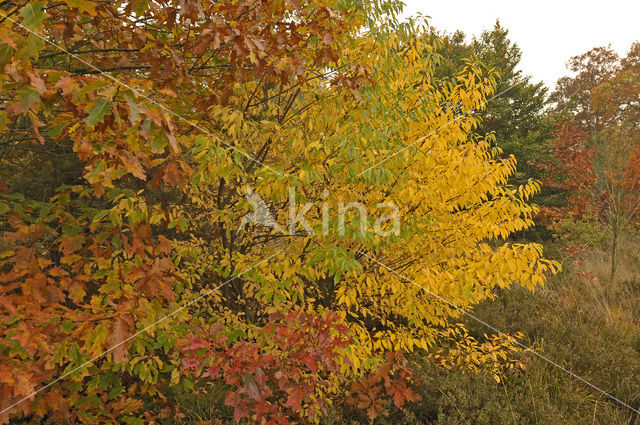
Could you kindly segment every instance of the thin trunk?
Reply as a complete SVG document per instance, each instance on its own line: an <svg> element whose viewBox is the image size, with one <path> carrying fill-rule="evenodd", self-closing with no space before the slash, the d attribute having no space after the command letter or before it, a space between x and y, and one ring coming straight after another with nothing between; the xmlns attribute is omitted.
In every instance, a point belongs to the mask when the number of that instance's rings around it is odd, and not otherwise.
<svg viewBox="0 0 640 425"><path fill-rule="evenodd" d="M613 283L614 281L616 269L616 257L618 238L618 226L616 222L613 229L613 235L611 247L611 261L610 278L610 282Z"/></svg>

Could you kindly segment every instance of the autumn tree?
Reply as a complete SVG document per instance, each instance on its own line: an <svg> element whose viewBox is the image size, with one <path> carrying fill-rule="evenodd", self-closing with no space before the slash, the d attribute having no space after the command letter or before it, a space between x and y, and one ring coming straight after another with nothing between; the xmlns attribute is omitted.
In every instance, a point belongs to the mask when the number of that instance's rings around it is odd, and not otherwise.
<svg viewBox="0 0 640 425"><path fill-rule="evenodd" d="M616 268L616 255L619 236L622 230L632 221L637 221L640 208L640 43L635 43L626 57L621 60L618 68L611 78L599 85L592 94L592 104L594 111L600 114L603 129L597 136L596 144L599 146L596 167L602 191L607 195L606 219L612 232L610 280L614 280Z"/></svg>
<svg viewBox="0 0 640 425"><path fill-rule="evenodd" d="M593 108L591 94L593 90L613 76L619 64L620 57L609 47L597 47L581 55L574 56L568 60L567 68L576 75L572 77L567 76L560 78L557 82L555 89L550 98L553 103L553 108L556 113L570 115L574 121L582 126L584 130L590 133L600 131L602 124L600 113Z"/></svg>
<svg viewBox="0 0 640 425"><path fill-rule="evenodd" d="M638 96L640 92L640 69L637 64L640 45L636 43L625 58L620 59L611 49L597 48L570 60L570 69L578 74L572 78L566 77L559 80L558 87L553 95L559 128L555 135L554 155L558 163L547 171L557 170L562 175L556 182L570 193L566 208L555 211L562 217L569 214L577 218L592 216L598 218L607 225L611 235L610 251L611 259L610 280L615 278L617 248L620 234L625 227L637 220L640 205L639 201L640 177L638 166L640 143L638 125L640 117L638 106Z"/></svg>
<svg viewBox="0 0 640 425"><path fill-rule="evenodd" d="M181 324L189 320L185 312L161 323L154 323L194 298L193 293L215 284L246 265L234 262L234 271L223 265L217 277L195 274L184 278L176 267L181 262L174 250L179 241L178 232L187 232L190 225L172 206L180 203L184 187L194 174L192 149L207 141L206 167L257 173L274 172L261 164L269 157L268 146L240 145L223 133L223 122L215 118L243 83L252 80L267 86L290 85L292 93L309 78L319 78L338 57L335 40L348 36L373 16L351 4L323 4L174 1L118 1L110 3L77 0L66 2L3 2L1 26L2 72L1 153L3 199L0 203L1 223L2 338L0 345L0 418L21 414L93 423L103 422L138 423L149 420L165 406L157 391L170 375L178 378L181 365L175 346ZM358 70L342 67L326 80L347 86L358 84ZM208 243L218 243L218 235L207 229ZM60 381L31 397L33 392L60 377ZM126 338L147 327L151 328L132 341ZM246 106L248 113L261 108L260 102ZM152 409L141 408L155 398Z"/></svg>
<svg viewBox="0 0 640 425"><path fill-rule="evenodd" d="M2 104L0 146L4 173L0 190L0 315L0 385L2 420L40 418L96 423L143 423L159 418L179 418L179 407L163 396L167 388L192 391L195 374L199 383L223 386L232 418L259 421L320 420L326 401L346 398L346 388L365 389L384 381L383 390L353 400L374 417L381 409L375 394L400 406L411 399L405 367L389 352L437 354L443 363L477 369L516 349L513 339L500 335L478 342L466 334L457 307L468 309L515 281L533 289L556 264L542 258L540 245L504 243L508 235L531 226L536 209L526 202L540 187L534 181L515 187L507 184L516 167L514 157L501 157L491 142L471 135L480 123L480 116L463 112L483 109L497 82L477 65L461 65L449 86L434 84L434 58L423 53L433 49L419 25L396 23L400 5L393 2L306 2L114 1L69 0L62 2L3 3L0 23ZM279 227L241 222L253 210L247 192L260 196ZM395 208L402 219L399 229L382 216ZM338 211L356 200L372 220L365 219L357 208Z"/></svg>

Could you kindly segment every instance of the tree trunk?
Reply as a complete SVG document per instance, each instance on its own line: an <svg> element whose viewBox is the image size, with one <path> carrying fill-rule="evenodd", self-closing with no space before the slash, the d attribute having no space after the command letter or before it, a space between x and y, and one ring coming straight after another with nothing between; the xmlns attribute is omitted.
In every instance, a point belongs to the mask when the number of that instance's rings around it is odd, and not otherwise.
<svg viewBox="0 0 640 425"><path fill-rule="evenodd" d="M616 256L618 240L618 227L616 224L613 229L613 232L611 248L611 261L610 278L610 282L613 283L614 281L616 269Z"/></svg>

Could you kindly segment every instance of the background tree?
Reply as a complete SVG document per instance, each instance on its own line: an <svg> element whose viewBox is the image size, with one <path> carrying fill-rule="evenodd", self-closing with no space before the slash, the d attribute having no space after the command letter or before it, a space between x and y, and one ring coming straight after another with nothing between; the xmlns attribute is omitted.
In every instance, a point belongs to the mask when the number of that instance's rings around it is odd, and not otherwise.
<svg viewBox="0 0 640 425"><path fill-rule="evenodd" d="M570 69L578 74L573 78L565 77L559 80L558 87L552 98L556 101L555 108L560 128L572 128L574 132L559 131L555 133L556 143L554 154L558 161L554 169L561 172L560 185L570 193L567 207L558 211L560 219L570 214L576 218L596 217L606 224L610 232L611 280L615 278L617 248L619 236L624 228L637 219L639 186L638 161L639 138L638 127L640 120L638 97L640 93L640 69L637 64L639 45L635 43L627 56L621 59L608 48L596 48L570 60Z"/></svg>
<svg viewBox="0 0 640 425"><path fill-rule="evenodd" d="M599 85L592 94L592 107L601 117L602 131L596 136L599 155L596 165L602 190L606 193L607 208L606 206L607 221L612 233L611 250L611 280L615 279L617 246L620 233L631 221L636 221L640 206L640 116L640 43L635 43L626 57L622 59L616 72L607 80Z"/></svg>
<svg viewBox="0 0 640 425"><path fill-rule="evenodd" d="M497 77L495 96L482 111L476 111L484 118L476 131L479 135L495 134L496 143L504 152L505 156L514 155L518 162L518 170L511 179L515 184L522 184L530 178L537 179L543 178L535 164L546 154L553 129L552 121L548 117L544 110L547 104L547 91L542 82L533 83L530 76L524 74L518 68L522 55L520 48L509 39L508 31L497 20L493 29L484 31L478 36L467 41L464 33L460 30L452 34L442 33L431 27L430 36L437 41L439 60L435 72L437 79L444 82L455 76L455 70L467 62L475 62L496 73Z"/></svg>
<svg viewBox="0 0 640 425"><path fill-rule="evenodd" d="M513 154L518 161L518 169L512 181L518 185L531 178L538 180L542 178L535 165L545 155L552 129L552 124L545 112L547 101L547 89L542 82L532 82L532 77L524 74L522 70L518 69L522 56L522 50L508 38L508 30L501 26L498 20L491 31L485 31L471 42L472 48L479 60L489 68L496 69L500 77L495 92L498 96L488 103L482 124L478 130L480 134L495 134L497 142L506 155ZM542 196L549 196L544 191Z"/></svg>
<svg viewBox="0 0 640 425"><path fill-rule="evenodd" d="M568 62L568 69L576 75L572 77L567 76L559 79L553 92L550 97L555 112L561 114L567 114L586 131L590 133L599 131L602 125L600 114L593 109L591 94L594 89L612 77L619 65L620 57L609 47L596 47L583 54L572 57Z"/></svg>

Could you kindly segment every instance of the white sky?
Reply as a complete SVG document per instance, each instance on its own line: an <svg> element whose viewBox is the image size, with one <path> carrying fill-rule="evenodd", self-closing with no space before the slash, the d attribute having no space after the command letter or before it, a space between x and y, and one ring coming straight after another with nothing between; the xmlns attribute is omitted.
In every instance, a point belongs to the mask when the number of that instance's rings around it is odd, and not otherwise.
<svg viewBox="0 0 640 425"><path fill-rule="evenodd" d="M484 29L492 29L496 19L500 19L501 25L509 30L510 39L518 44L522 51L521 69L527 74L531 74L536 82L542 80L551 88L558 78L568 74L565 65L567 60L572 56L583 53L597 46L611 45L620 55L625 55L633 41L640 40L640 0L607 0L603 1L585 0L541 0L537 1L509 0L403 0L406 5L404 16L414 15L418 12L431 17L430 24L441 30L452 32L458 29L464 31L468 38L479 33Z"/></svg>

